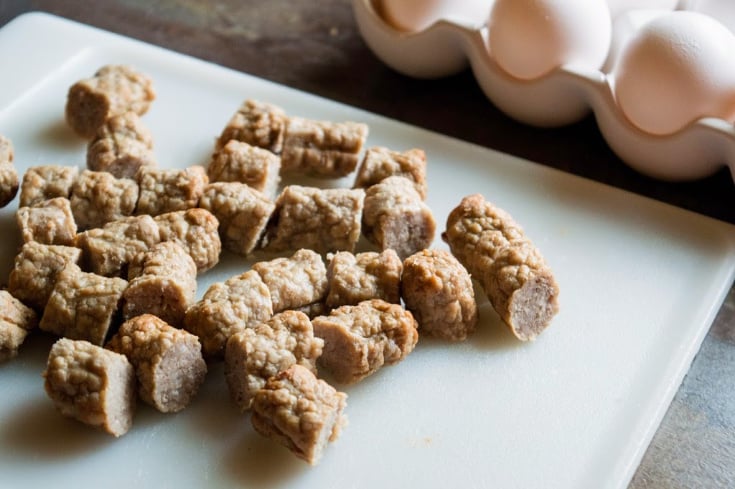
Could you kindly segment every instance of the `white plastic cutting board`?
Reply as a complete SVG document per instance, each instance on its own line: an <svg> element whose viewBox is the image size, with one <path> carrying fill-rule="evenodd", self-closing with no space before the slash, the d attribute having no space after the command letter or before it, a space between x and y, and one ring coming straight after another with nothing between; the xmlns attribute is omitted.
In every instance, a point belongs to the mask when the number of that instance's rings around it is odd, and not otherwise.
<svg viewBox="0 0 735 489"><path fill-rule="evenodd" d="M107 63L129 63L153 77L159 97L143 120L153 131L160 166L179 167L206 162L215 138L245 97L280 104L290 114L320 119L364 121L370 125L369 145L383 145L396 149L423 148L429 157L429 203L442 230L449 211L467 194L479 192L511 213L543 252L561 284L561 311L552 325L536 342L525 344L514 340L482 297L480 328L470 340L459 345L421 339L416 350L401 364L383 370L359 384L346 388L350 423L339 440L328 448L320 465L312 468L252 430L249 420L229 403L220 365L212 368L197 400L180 415L162 415L143 405L138 411L132 431L117 440L58 415L43 391L41 376L51 338L33 336L17 359L0 367L0 487L297 487L398 488L418 487L617 488L626 486L733 280L735 265L735 230L732 226L480 147L471 145L171 52L43 14L29 14L0 29L0 59L4 60L0 94L0 132L15 141L17 168L49 163L84 165L85 145L64 125L63 112L67 87ZM20 240L14 221L17 200L0 213L0 282L5 282ZM199 294L213 281L222 280L248 268L243 259L227 255L217 268L200 279Z"/></svg>

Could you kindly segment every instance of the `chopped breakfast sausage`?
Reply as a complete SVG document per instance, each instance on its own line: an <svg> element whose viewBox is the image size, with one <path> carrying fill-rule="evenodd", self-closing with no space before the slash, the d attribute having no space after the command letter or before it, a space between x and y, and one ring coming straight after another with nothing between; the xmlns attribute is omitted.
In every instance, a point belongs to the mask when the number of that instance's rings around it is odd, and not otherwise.
<svg viewBox="0 0 735 489"><path fill-rule="evenodd" d="M208 289L202 298L187 310L184 321L184 328L199 337L204 356L208 358L223 358L226 343L230 336L269 319L273 314L270 292L256 271L250 270L240 275L230 278L224 282L215 282Z"/></svg>
<svg viewBox="0 0 735 489"><path fill-rule="evenodd" d="M223 148L231 139L247 143L251 145L265 149L277 154L281 152L286 118L285 112L280 108L274 105L253 100L246 100L232 117L216 142L216 149Z"/></svg>
<svg viewBox="0 0 735 489"><path fill-rule="evenodd" d="M328 280L328 294L326 300L326 305L332 308L344 305L355 305L365 300L374 299L381 299L391 303L400 303L400 283L403 266L400 259L393 249L389 249L380 253L374 252L366 252L355 254L348 252L340 252L328 256L327 276Z"/></svg>
<svg viewBox="0 0 735 489"><path fill-rule="evenodd" d="M261 261L252 265L252 270L258 273L269 290L272 302L273 312L277 313L288 309L295 309L324 301L327 293L327 283L326 268L320 255L311 250L301 249L289 257L276 258L269 261Z"/></svg>
<svg viewBox="0 0 735 489"><path fill-rule="evenodd" d="M538 249L529 241L515 242L498 254L491 267L480 277L480 281L491 303L500 316L518 338L525 341L535 338L548 326L558 310L558 285L551 270Z"/></svg>
<svg viewBox="0 0 735 489"><path fill-rule="evenodd" d="M324 189L294 185L290 185L285 188L276 200L276 208L266 230L263 247L269 251L282 251L303 248L308 248L321 253L336 251L353 251L360 236L360 228L365 192L361 189L350 189L334 188Z"/></svg>
<svg viewBox="0 0 735 489"><path fill-rule="evenodd" d="M402 176L392 176L366 189L365 206L362 219L363 232L367 239L383 249L394 249L401 259L430 246L434 238L436 225L432 212L415 189L412 182Z"/></svg>
<svg viewBox="0 0 735 489"><path fill-rule="evenodd" d="M138 393L143 401L163 413L179 412L189 405L196 395L206 376L207 368L201 352L201 346L197 337L186 331L173 327L154 315L144 314L126 321L106 345L108 349L126 356L135 369L138 385Z"/></svg>
<svg viewBox="0 0 735 489"><path fill-rule="evenodd" d="M463 198L460 204L450 212L447 221L447 227L441 238L449 245L451 251L466 268L474 278L480 280L484 271L490 267L501 250L509 246L513 242L525 240L524 231L506 211L486 201L482 195L474 194Z"/></svg>
<svg viewBox="0 0 735 489"><path fill-rule="evenodd" d="M131 428L136 404L135 370L125 356L81 340L61 338L53 345L50 351L45 371L43 373L45 391L61 414L102 430L116 437L123 435Z"/></svg>
<svg viewBox="0 0 735 489"><path fill-rule="evenodd" d="M391 176L403 176L412 181L422 199L426 198L427 191L426 174L426 155L424 151L419 149L413 149L403 152L393 151L384 147L374 147L366 150L364 157L358 169L354 185L355 188L367 188Z"/></svg>
<svg viewBox="0 0 735 489"><path fill-rule="evenodd" d="M4 136L0 135L0 208L4 207L16 196L19 186L19 179L17 171L13 164L14 152L12 142Z"/></svg>
<svg viewBox="0 0 735 489"><path fill-rule="evenodd" d="M0 290L0 363L1 363L17 356L19 349L29 332L37 326L38 320L37 316L34 310L24 304L19 300L11 295L7 290Z"/></svg>
<svg viewBox="0 0 735 489"><path fill-rule="evenodd" d="M408 257L404 262L401 283L401 293L407 309L412 312L422 333L451 341L462 341L475 330L478 318L477 308L472 281L468 272L452 254L445 250L433 249L421 251Z"/></svg>
<svg viewBox="0 0 735 489"><path fill-rule="evenodd" d="M79 264L82 252L79 248L66 246L46 245L35 242L28 242L23 245L19 254L15 257L14 266L10 273L8 285L8 291L15 297L38 311L43 311L56 283L57 275L69 264Z"/></svg>
<svg viewBox="0 0 735 489"><path fill-rule="evenodd" d="M353 172L357 165L360 152L367 137L368 131L368 126L362 123L350 122L337 122L317 121L295 117L290 117L287 121L284 136L281 163L282 172L286 173L307 175L325 178L337 178L345 176Z"/></svg>
<svg viewBox="0 0 735 489"><path fill-rule="evenodd" d="M400 362L413 350L418 340L417 324L412 314L397 304L391 304L379 299L374 299L362 302L354 306L348 305L332 310L329 315L317 317L312 320L315 335L325 340L323 352L319 359L319 365L329 371L338 383L354 383L374 373L382 367Z"/></svg>
<svg viewBox="0 0 735 489"><path fill-rule="evenodd" d="M70 198L72 210L75 219L80 230L103 227L107 223L133 215L139 195L139 189L135 180L124 178L117 178L110 173L102 171L83 170L73 184Z"/></svg>
<svg viewBox="0 0 735 489"><path fill-rule="evenodd" d="M72 85L68 92L65 113L66 120L69 125L79 136L90 139L96 134L98 130L109 118L129 112L133 112L139 115L145 114L156 95L150 78L128 66L120 65L108 65L99 69L93 77L81 80Z"/></svg>
<svg viewBox="0 0 735 489"><path fill-rule="evenodd" d="M287 311L274 315L271 319L231 336L227 342L225 352L225 376L231 398L242 412L250 408L254 394L265 385L267 379L295 364L301 365L316 373L316 360L321 354L324 341L314 336L311 322L305 313L294 311Z"/></svg>
<svg viewBox="0 0 735 489"><path fill-rule="evenodd" d="M127 272L127 267L137 254L147 250L152 246L162 241L158 223L150 216L132 216L108 223L101 228L92 229L78 234L77 245L83 250L83 259L87 268L95 273L105 276L124 276Z"/></svg>
<svg viewBox="0 0 735 489"><path fill-rule="evenodd" d="M73 166L46 165L30 167L24 174L21 185L19 206L24 207L33 205L52 198L59 197L70 198L72 186L78 175L79 171L77 167Z"/></svg>
<svg viewBox="0 0 735 489"><path fill-rule="evenodd" d="M200 201L200 207L209 211L219 220L219 234L224 248L235 253L246 256L250 254L260 242L269 219L275 207L274 203L261 193L245 184L237 182L216 182L208 185L205 189Z"/></svg>
<svg viewBox="0 0 735 489"><path fill-rule="evenodd" d="M188 210L171 212L159 215L154 218L159 228L161 241L176 241L185 248L194 261L200 273L210 269L218 263L221 250L221 242L218 232L219 223L216 217L205 209L193 208Z"/></svg>
<svg viewBox="0 0 735 489"><path fill-rule="evenodd" d="M17 221L24 242L36 241L43 244L68 246L76 243L77 226L69 200L63 197L57 197L33 205L29 207L20 207L16 213Z"/></svg>
<svg viewBox="0 0 735 489"><path fill-rule="evenodd" d="M199 203L200 198L208 182L208 178L203 167L195 165L184 169L157 169L148 167L142 168L137 175L137 180L140 190L137 205L137 214L148 214L154 216L170 212L181 211L196 207Z"/></svg>
<svg viewBox="0 0 735 489"><path fill-rule="evenodd" d="M153 141L150 131L145 127L136 113L132 112L127 112L123 114L111 117L99 128L93 140L87 146L87 167L91 170L108 172L119 178L134 178L139 168L157 166L153 152Z"/></svg>
<svg viewBox="0 0 735 489"><path fill-rule="evenodd" d="M275 198L277 187L280 181L279 175L281 163L280 157L268 150L236 140L230 140L221 149L214 153L208 167L207 172L211 182L241 182L261 192L270 199Z"/></svg>
<svg viewBox="0 0 735 489"><path fill-rule="evenodd" d="M277 442L311 465L315 465L319 462L328 443L336 440L347 423L347 417L343 413L346 403L347 395L337 390L324 381L319 379L308 369L300 365L293 365L286 370L269 379L263 388L256 393L253 400L252 425L258 433Z"/></svg>
<svg viewBox="0 0 735 489"><path fill-rule="evenodd" d="M479 193L464 198L458 206L450 212L443 238L449 245L452 252L467 269L481 284L491 304L518 339L525 341L534 339L546 329L557 312L559 288L551 270L540 253L525 235L522 229L509 214L486 200Z"/></svg>
<svg viewBox="0 0 735 489"><path fill-rule="evenodd" d="M181 326L187 309L194 301L197 285L196 278L197 272L196 265L187 251L176 242L169 241L160 243L137 255L128 268L128 286L123 294L123 318L128 319L146 313L155 315L173 326Z"/></svg>
<svg viewBox="0 0 735 489"><path fill-rule="evenodd" d="M127 285L127 281L117 277L105 277L92 273L83 272L77 265L70 264L58 274L56 283L45 308L39 324L41 330L72 339L86 340L96 345L103 345L116 319L123 292Z"/></svg>

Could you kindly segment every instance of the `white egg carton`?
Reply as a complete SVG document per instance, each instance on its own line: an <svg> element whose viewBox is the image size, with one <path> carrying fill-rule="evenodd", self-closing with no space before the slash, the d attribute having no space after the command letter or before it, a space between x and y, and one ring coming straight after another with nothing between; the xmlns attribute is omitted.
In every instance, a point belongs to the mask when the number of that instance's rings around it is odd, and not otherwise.
<svg viewBox="0 0 735 489"><path fill-rule="evenodd" d="M599 68L577 63L562 64L536 79L526 80L512 76L498 64L489 45L489 28L484 19L468 19L446 16L417 32L399 30L383 19L376 8L378 0L353 0L354 13L360 32L370 49L385 63L400 73L419 78L438 78L456 73L470 66L481 88L493 104L510 116L526 124L544 127L558 127L578 121L592 111L603 136L614 152L630 166L640 172L659 179L677 181L699 179L714 173L724 166L728 166L735 181L735 129L733 123L718 117L698 117L679 129L667 134L658 134L642 129L625 114L616 98L615 86L616 64L624 47L649 22L678 10L696 11L722 22L732 31L735 26L735 3L730 0L643 0L632 2L625 0L610 0L611 41L605 62ZM685 101L690 94L682 94L681 100L670 100L671 105ZM735 50L730 50L731 62L735 65ZM494 0L488 0L489 11ZM635 4L634 10L626 4Z"/></svg>

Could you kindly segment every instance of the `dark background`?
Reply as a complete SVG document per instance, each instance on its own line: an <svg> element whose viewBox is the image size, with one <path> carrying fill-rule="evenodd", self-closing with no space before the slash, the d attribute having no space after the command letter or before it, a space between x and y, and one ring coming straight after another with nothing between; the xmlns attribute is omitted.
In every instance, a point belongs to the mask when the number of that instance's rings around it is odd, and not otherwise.
<svg viewBox="0 0 735 489"><path fill-rule="evenodd" d="M437 80L416 80L400 75L386 67L369 51L357 32L349 0L296 1L292 0L222 0L211 2L196 0L109 0L92 2L75 0L0 0L0 26L25 11L42 10L155 44L390 117L641 194L735 224L735 188L729 171L724 168L716 174L700 181L681 183L662 182L640 175L628 167L608 148L591 116L574 125L553 129L540 129L517 123L494 108L479 88L469 70L458 75Z"/></svg>

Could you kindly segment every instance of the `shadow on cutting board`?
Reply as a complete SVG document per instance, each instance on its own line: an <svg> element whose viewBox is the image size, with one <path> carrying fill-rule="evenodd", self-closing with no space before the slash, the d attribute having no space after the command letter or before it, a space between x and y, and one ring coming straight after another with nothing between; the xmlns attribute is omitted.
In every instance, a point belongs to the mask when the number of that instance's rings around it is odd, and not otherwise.
<svg viewBox="0 0 735 489"><path fill-rule="evenodd" d="M43 460L57 460L85 455L102 448L110 443L114 443L115 439L100 431L91 429L80 429L78 421L61 416L56 412L54 406L45 398L41 398L30 401L16 409L5 421L1 434L5 446L12 446L17 455L24 458L31 457L37 457Z"/></svg>
<svg viewBox="0 0 735 489"><path fill-rule="evenodd" d="M235 480L244 487L269 487L278 486L306 471L313 470L307 463L299 459L284 447L272 441L261 436L253 430L249 430L223 459L223 469Z"/></svg>

